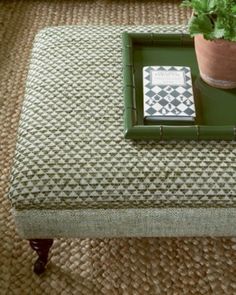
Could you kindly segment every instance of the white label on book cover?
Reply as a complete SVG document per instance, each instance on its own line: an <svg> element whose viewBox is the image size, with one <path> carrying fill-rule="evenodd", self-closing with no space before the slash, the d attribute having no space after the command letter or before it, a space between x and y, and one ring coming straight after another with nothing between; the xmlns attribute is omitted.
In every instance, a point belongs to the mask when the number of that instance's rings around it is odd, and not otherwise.
<svg viewBox="0 0 236 295"><path fill-rule="evenodd" d="M193 120L196 116L195 108L192 85L191 72L190 68L185 66L147 66L143 68L143 78L144 100L144 117L149 117L162 119L166 118L176 120Z"/></svg>
<svg viewBox="0 0 236 295"><path fill-rule="evenodd" d="M184 71L180 71L172 70L168 71L164 70L153 70L151 73L151 83L154 85L185 85L185 75Z"/></svg>

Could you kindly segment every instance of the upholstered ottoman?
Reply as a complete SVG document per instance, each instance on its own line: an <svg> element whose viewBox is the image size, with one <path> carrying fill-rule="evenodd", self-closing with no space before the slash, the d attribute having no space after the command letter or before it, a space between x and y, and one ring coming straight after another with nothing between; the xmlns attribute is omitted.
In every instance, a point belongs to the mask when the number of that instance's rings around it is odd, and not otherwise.
<svg viewBox="0 0 236 295"><path fill-rule="evenodd" d="M136 141L124 139L123 120L122 51L121 35L123 31L144 32L182 32L185 28L177 27L131 26L127 27L115 26L74 26L43 29L37 36L33 48L19 128L15 157L12 172L9 197L12 203L12 210L18 231L23 238L30 240L31 246L40 254L34 268L37 273L43 272L47 261L47 256L54 237L114 237L139 236L143 237L156 236L236 236L236 142L174 142Z"/></svg>

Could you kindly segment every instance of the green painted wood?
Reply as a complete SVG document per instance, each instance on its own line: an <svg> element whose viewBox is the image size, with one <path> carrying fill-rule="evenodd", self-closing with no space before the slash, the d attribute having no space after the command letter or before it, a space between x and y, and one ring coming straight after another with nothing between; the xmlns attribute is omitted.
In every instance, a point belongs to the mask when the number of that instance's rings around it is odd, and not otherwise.
<svg viewBox="0 0 236 295"><path fill-rule="evenodd" d="M200 79L199 72L194 47L193 39L187 34L167 34L145 33L129 33L125 32L122 37L123 42L124 90L125 120L125 138L135 139L180 140L231 140L236 139L236 89L232 90L224 90L214 88L208 85ZM176 122L170 126L170 123L160 126L158 122L153 121L151 124L144 121L143 114L143 84L142 71L143 67L150 65L162 65L187 66L191 67L194 94L197 116L195 123L197 125Z"/></svg>

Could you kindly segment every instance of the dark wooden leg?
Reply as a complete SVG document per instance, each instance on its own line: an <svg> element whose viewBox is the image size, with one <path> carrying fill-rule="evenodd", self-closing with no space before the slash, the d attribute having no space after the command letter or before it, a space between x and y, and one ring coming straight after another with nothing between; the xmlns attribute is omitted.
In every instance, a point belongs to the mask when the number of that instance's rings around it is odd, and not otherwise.
<svg viewBox="0 0 236 295"><path fill-rule="evenodd" d="M45 270L46 265L48 260L48 254L51 247L53 243L53 239L31 239L29 241L31 248L37 252L38 256L39 256L34 265L34 272L38 275L42 274Z"/></svg>

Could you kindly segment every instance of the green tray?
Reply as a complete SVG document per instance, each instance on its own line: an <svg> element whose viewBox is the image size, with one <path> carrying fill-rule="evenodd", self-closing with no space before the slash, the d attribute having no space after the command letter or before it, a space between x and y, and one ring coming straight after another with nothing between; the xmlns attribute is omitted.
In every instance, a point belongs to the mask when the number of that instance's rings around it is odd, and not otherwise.
<svg viewBox="0 0 236 295"><path fill-rule="evenodd" d="M188 34L165 34L143 33L129 33L125 32L122 37L123 41L124 100L125 108L124 114L125 130L125 138L134 139L183 140L236 140L236 90L222 90L211 87L201 80L196 59L193 40ZM196 107L197 116L195 125L153 125L146 125L143 118L143 90L142 71L143 67L150 65L162 65L187 66L191 67L194 96Z"/></svg>

